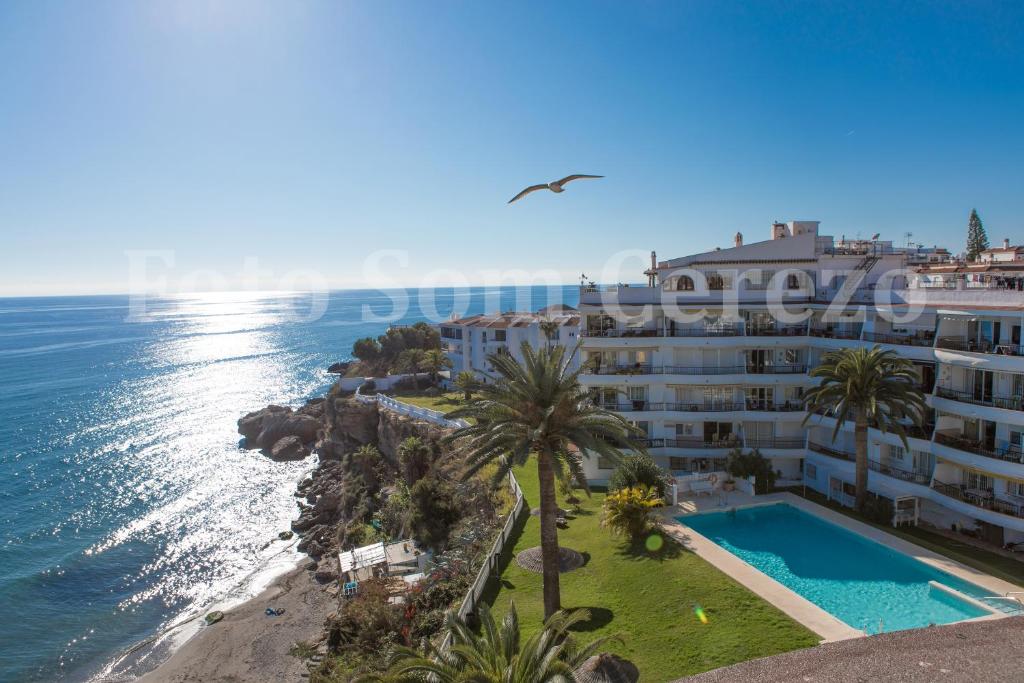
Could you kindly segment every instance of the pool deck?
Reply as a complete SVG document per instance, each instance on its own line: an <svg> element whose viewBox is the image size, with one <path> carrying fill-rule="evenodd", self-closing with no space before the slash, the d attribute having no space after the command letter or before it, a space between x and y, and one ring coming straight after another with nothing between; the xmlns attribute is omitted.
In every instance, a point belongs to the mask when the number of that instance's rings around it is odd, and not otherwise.
<svg viewBox="0 0 1024 683"><path fill-rule="evenodd" d="M755 497L735 491L716 493L694 497L680 502L678 506L662 508L662 522L667 532L688 548L750 590L820 636L826 642L844 640L866 636L862 630L856 630L684 524L686 515L778 503L785 503L863 536L998 595L1014 592L1024 592L1023 588L984 573L788 492L774 493ZM1000 613L972 620L1002 619L1007 615Z"/></svg>

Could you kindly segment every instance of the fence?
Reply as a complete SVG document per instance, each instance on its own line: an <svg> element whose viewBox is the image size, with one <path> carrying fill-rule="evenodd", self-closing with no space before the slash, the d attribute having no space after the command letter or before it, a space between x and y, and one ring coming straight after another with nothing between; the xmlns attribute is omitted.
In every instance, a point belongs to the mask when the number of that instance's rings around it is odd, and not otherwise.
<svg viewBox="0 0 1024 683"><path fill-rule="evenodd" d="M517 523L526 509L526 502L521 489L513 473L509 471L508 480L510 490L514 497L514 504L498 536L494 542L457 612L459 617L464 619L475 610L491 577L499 571L500 558L513 533ZM455 428L467 426L467 422L463 420L448 420L441 412L406 403L380 393L373 396L363 396L357 390L355 396L358 401L366 403L376 402L379 408L421 419L445 426ZM444 641L444 646L450 645L451 634L447 634Z"/></svg>

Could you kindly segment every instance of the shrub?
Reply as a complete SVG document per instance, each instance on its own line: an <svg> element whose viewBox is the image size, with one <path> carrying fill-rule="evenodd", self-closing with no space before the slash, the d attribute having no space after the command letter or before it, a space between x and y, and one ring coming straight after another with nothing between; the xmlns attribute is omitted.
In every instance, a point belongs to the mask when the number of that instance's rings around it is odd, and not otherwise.
<svg viewBox="0 0 1024 683"><path fill-rule="evenodd" d="M745 454L737 447L729 455L726 469L730 476L741 478L755 477L755 492L759 494L767 493L773 487L776 480L776 473L773 468L770 460L762 456L757 448L753 449L750 453Z"/></svg>
<svg viewBox="0 0 1024 683"><path fill-rule="evenodd" d="M666 492L667 484L665 472L659 467L649 455L638 454L625 457L611 475L608 486L610 490L616 490L638 486L652 488L659 497L664 497Z"/></svg>
<svg viewBox="0 0 1024 683"><path fill-rule="evenodd" d="M424 442L420 437L412 436L403 440L398 446L398 460L405 482L411 485L428 474L433 464L435 451L431 444Z"/></svg>
<svg viewBox="0 0 1024 683"><path fill-rule="evenodd" d="M425 477L416 482L410 490L411 507L410 516L410 526L415 538L433 549L442 548L447 542L450 531L461 515L461 505L456 499L454 487L436 477Z"/></svg>
<svg viewBox="0 0 1024 683"><path fill-rule="evenodd" d="M333 651L354 651L360 654L370 654L382 652L394 645L403 643L402 632L405 625L404 608L388 603L390 596L386 586L381 580L360 581L356 595L347 602L336 618L329 622L329 643Z"/></svg>
<svg viewBox="0 0 1024 683"><path fill-rule="evenodd" d="M638 486L624 488L611 492L605 497L602 525L610 528L617 533L624 533L635 541L644 536L653 524L651 511L662 504L662 499L651 487Z"/></svg>
<svg viewBox="0 0 1024 683"><path fill-rule="evenodd" d="M887 525L892 522L893 512L893 504L889 499L882 497L869 497L865 502L862 514L870 520L878 524Z"/></svg>

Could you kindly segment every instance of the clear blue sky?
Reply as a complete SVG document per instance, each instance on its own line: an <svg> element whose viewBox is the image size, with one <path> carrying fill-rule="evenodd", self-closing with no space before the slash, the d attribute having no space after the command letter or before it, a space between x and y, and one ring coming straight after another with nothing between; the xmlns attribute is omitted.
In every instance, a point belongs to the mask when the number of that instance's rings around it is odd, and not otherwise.
<svg viewBox="0 0 1024 683"><path fill-rule="evenodd" d="M819 219L827 235L880 233L899 242L908 229L917 241L961 249L969 210L978 207L991 239L1024 242L1024 7L1021 3L777 3L723 3L255 2L6 2L0 8L0 294L126 291L129 249L171 249L176 259L172 277L200 268L233 274L251 256L275 276L300 268L321 271L337 286L358 286L367 254L382 248L408 248L410 264L393 276L414 285L432 268L462 269L472 281L482 269L554 268L570 282L579 271L596 272L609 254L622 249L656 249L662 259L729 244L738 229L751 241L766 238L771 219ZM509 207L505 202L521 187L574 172L605 174L607 179L577 183L561 195L537 194Z"/></svg>

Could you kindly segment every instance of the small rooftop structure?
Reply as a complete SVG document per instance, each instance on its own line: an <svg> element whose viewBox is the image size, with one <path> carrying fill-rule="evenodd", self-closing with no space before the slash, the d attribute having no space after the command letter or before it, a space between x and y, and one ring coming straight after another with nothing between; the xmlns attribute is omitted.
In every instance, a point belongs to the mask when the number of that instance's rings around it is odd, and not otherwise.
<svg viewBox="0 0 1024 683"><path fill-rule="evenodd" d="M375 575L398 576L407 574L422 573L428 555L417 548L413 538L389 543L380 542L340 552L339 557L340 574L344 575L350 573L352 579L357 580L370 578Z"/></svg>

